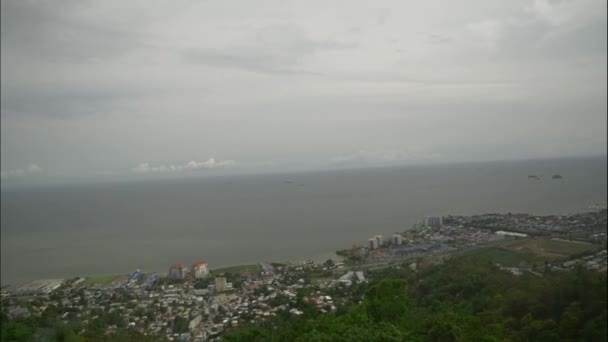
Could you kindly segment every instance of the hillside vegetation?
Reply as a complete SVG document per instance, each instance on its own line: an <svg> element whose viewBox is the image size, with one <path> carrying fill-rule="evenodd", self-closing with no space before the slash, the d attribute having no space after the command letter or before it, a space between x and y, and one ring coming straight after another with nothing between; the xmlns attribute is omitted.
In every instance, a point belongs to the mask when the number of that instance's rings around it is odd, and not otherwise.
<svg viewBox="0 0 608 342"><path fill-rule="evenodd" d="M464 256L448 260L445 264L433 266L416 273L403 270L386 270L371 276L375 279L365 292L362 302L351 306L334 314L317 314L312 308L299 317L280 316L259 326L244 326L225 335L225 341L584 341L607 341L607 307L606 274L579 269L573 272L548 273L541 277L528 273L518 277L501 270L487 259Z"/></svg>

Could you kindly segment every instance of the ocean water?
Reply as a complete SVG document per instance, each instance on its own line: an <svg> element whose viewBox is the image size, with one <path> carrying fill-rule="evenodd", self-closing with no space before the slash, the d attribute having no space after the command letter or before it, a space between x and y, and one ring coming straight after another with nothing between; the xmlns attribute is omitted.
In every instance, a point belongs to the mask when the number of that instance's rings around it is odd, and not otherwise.
<svg viewBox="0 0 608 342"><path fill-rule="evenodd" d="M606 205L607 189L607 157L402 167L337 171L227 177L54 187L23 190L3 190L1 196L1 284L13 284L40 278L127 273L137 268L147 271L166 271L172 263L190 263L196 260L206 260L212 268L252 262L290 260L329 256L333 251L366 241L370 235L402 232L429 215L468 214L495 212L526 212L540 214L557 214L586 211L594 204ZM541 180L528 179L529 174L544 175ZM563 176L561 180L550 179L555 172Z"/></svg>

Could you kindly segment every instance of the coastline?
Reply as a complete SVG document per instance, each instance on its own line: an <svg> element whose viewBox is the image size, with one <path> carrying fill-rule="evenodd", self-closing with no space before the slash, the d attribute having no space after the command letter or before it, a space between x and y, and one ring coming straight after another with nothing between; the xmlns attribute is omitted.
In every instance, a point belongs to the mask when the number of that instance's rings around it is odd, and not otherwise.
<svg viewBox="0 0 608 342"><path fill-rule="evenodd" d="M344 257L337 255L335 251L321 254L308 258L296 258L281 260L273 260L253 261L210 268L210 272L216 272L220 270L235 268L241 268L253 264L258 265L264 263L276 263L293 264L304 263L308 261L312 261L316 263L320 263L328 259L331 259L335 261L342 261ZM12 283L1 284L0 288L10 290L12 290L32 282L50 279L59 279L63 280L83 278L85 279L94 278L110 278L114 279L126 276L134 270L125 272L108 274L77 275L63 276L55 276L44 278L39 278ZM157 274L162 276L166 276L167 270L162 270L142 270L143 273L147 275Z"/></svg>
<svg viewBox="0 0 608 342"><path fill-rule="evenodd" d="M332 252L321 253L308 258L292 258L281 260L273 260L253 261L246 263L241 263L210 268L210 273L217 273L218 271L230 269L237 269L253 265L260 265L266 263L277 263L294 265L297 264L303 264L311 261L317 264L321 264L326 260L331 259L335 262L342 262L348 259L348 255L338 255L337 252L348 250L349 246L346 245ZM13 284L2 284L2 289L10 291L34 282L48 280L59 280L66 281L72 279L96 279L106 279L108 283L122 277L128 276L129 272L122 273L89 275L80 275L64 277L54 277L43 279L37 279L21 282L16 282ZM490 213L470 216L454 216L458 218L492 217L497 216L531 217L534 218L540 217L561 218L565 215L535 215L518 213L516 214L501 214ZM607 211L606 206L599 209L583 211L569 215L594 215ZM589 242L572 240L568 241L566 238L558 237L552 237L551 240L573 243L591 245ZM142 270L143 274L150 275L156 274L162 277L166 276L167 271ZM407 235L410 232L420 228L413 227L402 232ZM504 231L495 229L495 233L504 235ZM457 254L463 251L458 251ZM604 232L604 239L606 234ZM341 248L348 248L344 250Z"/></svg>

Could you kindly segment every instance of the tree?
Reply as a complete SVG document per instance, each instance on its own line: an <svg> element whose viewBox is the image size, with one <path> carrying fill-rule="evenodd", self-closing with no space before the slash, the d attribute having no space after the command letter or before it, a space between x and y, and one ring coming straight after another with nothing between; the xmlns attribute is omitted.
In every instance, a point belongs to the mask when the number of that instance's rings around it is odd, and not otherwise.
<svg viewBox="0 0 608 342"><path fill-rule="evenodd" d="M407 281L396 279L384 279L369 289L365 295L365 306L370 317L377 322L380 321L395 322L403 315L410 305L410 302L407 293Z"/></svg>
<svg viewBox="0 0 608 342"><path fill-rule="evenodd" d="M579 269L574 272L550 272L541 277L529 274L518 276L500 270L488 259L469 257L455 257L440 265L425 268L415 275L392 269L373 272L368 276L372 284L367 285L362 304L353 296L346 294L341 299L347 302L338 304L339 292L333 295L340 310L338 314L320 314L316 307L302 298L311 294L306 289L298 291L296 306L306 308L303 315L296 317L278 315L254 327L246 327L239 333L228 332L225 340L234 341L290 341L330 340L403 341L542 341L572 340L608 341L606 277L605 273Z"/></svg>
<svg viewBox="0 0 608 342"><path fill-rule="evenodd" d="M197 289L206 289L209 285L211 283L211 279L209 278L205 278L201 279L196 279L194 283L194 288Z"/></svg>
<svg viewBox="0 0 608 342"><path fill-rule="evenodd" d="M564 337L571 338L576 337L583 319L583 312L581 306L579 302L572 302L566 309L561 316L560 325L560 335Z"/></svg>
<svg viewBox="0 0 608 342"><path fill-rule="evenodd" d="M188 319L185 318L180 316L176 316L174 319L173 324L173 329L174 333L184 333L189 331L189 323Z"/></svg>
<svg viewBox="0 0 608 342"><path fill-rule="evenodd" d="M55 336L56 341L72 342L76 342L81 340L74 331L70 328L66 326L60 326L56 329Z"/></svg>
<svg viewBox="0 0 608 342"><path fill-rule="evenodd" d="M326 267L334 267L335 264L333 260L331 258L329 259L328 259L322 264Z"/></svg>

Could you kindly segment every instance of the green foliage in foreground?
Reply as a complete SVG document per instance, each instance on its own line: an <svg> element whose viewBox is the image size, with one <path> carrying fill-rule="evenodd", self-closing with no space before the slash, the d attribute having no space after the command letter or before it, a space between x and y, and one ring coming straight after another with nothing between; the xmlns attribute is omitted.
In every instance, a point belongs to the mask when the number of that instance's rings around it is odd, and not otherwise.
<svg viewBox="0 0 608 342"><path fill-rule="evenodd" d="M588 271L580 269L574 272L547 274L543 277L527 274L517 277L507 272L501 271L488 260L469 257L460 257L447 261L444 265L434 266L419 273L386 271L373 275L373 284L367 289L363 302L359 305L353 305L342 314L330 315L318 315L310 312L298 317L289 318L285 315L258 325L249 325L230 332L225 336L225 341L552 341L608 341L606 274Z"/></svg>
<svg viewBox="0 0 608 342"><path fill-rule="evenodd" d="M76 320L72 321L68 324L63 323L59 318L63 311L51 304L40 317L31 317L15 319L8 319L3 307L0 317L0 341L68 341L72 342L95 341L157 341L158 338L144 335L136 331L130 330L126 330L125 323L121 317L116 313L99 312L99 317L84 325L80 322ZM115 325L119 328L117 332L110 334L105 334L106 328L111 325ZM84 333L78 335L76 332L80 330L85 329Z"/></svg>
<svg viewBox="0 0 608 342"><path fill-rule="evenodd" d="M417 274L405 269L385 269L369 274L371 284L366 288L363 302L339 309L337 314L319 314L314 308L297 298L305 314L294 318L286 313L257 325L250 325L231 331L224 336L226 341L549 341L608 341L606 274L579 269L572 272L546 274L542 278L528 273L518 277L500 270L489 260L471 256L452 258L444 264L424 269ZM118 313L97 312L98 318L84 325L76 319L65 325L59 318L66 310L50 305L41 316L9 320L3 307L0 318L0 341L150 341L158 339L129 330ZM117 333L105 336L105 329L111 325L117 326ZM175 320L177 330L183 331L185 321ZM84 330L82 336L76 333Z"/></svg>

